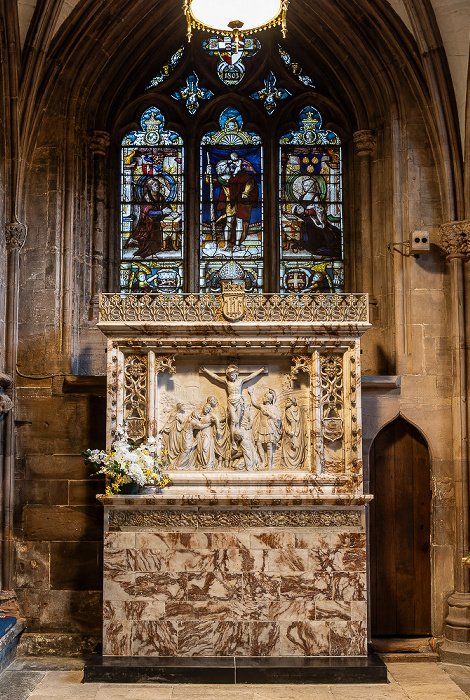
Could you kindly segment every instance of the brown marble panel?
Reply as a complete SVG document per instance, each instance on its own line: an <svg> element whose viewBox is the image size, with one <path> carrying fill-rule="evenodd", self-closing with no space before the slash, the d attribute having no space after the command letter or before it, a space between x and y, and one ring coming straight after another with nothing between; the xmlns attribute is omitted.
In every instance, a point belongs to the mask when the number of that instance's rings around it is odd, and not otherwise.
<svg viewBox="0 0 470 700"><path fill-rule="evenodd" d="M165 618L169 619L195 621L230 620L238 619L239 615L235 614L234 601L229 602L204 600L205 601L194 601L188 602L182 601L178 602L168 601L165 604Z"/></svg>
<svg viewBox="0 0 470 700"><path fill-rule="evenodd" d="M103 579L103 599L116 601L121 600L127 600L133 598L135 594L135 573L123 573L111 571L105 571Z"/></svg>
<svg viewBox="0 0 470 700"><path fill-rule="evenodd" d="M191 621L180 621L178 624L178 656L211 656L215 655L214 648L214 622L209 620L205 621Z"/></svg>
<svg viewBox="0 0 470 700"><path fill-rule="evenodd" d="M249 627L250 629L250 650L249 652L251 656L279 656L280 652L280 627L279 623L267 622L251 622Z"/></svg>
<svg viewBox="0 0 470 700"><path fill-rule="evenodd" d="M330 656L361 656L367 654L367 629L365 624L361 622L349 622L333 621L329 623L330 629Z"/></svg>
<svg viewBox="0 0 470 700"><path fill-rule="evenodd" d="M269 621L269 603L263 603L259 600L255 599L255 600L246 597L241 601L232 601L231 606L233 619L241 621L246 621L250 620L255 621Z"/></svg>
<svg viewBox="0 0 470 700"><path fill-rule="evenodd" d="M131 627L132 623L127 621L104 620L103 627L103 655L126 656L131 655Z"/></svg>
<svg viewBox="0 0 470 700"><path fill-rule="evenodd" d="M183 656L225 656L249 654L249 627L247 623L227 621L221 622L181 621L179 625L178 638L178 655Z"/></svg>
<svg viewBox="0 0 470 700"><path fill-rule="evenodd" d="M213 551L207 550L179 549L175 549L167 553L167 564L168 571L177 572L204 572L213 570L216 566L215 561L216 561L217 553Z"/></svg>
<svg viewBox="0 0 470 700"><path fill-rule="evenodd" d="M267 571L282 574L288 574L308 570L308 550L289 548L284 549L274 549L268 550L268 562Z"/></svg>
<svg viewBox="0 0 470 700"><path fill-rule="evenodd" d="M329 634L328 627L326 622L280 622L281 631L280 652L281 656L300 655L305 656L328 655L329 651Z"/></svg>
<svg viewBox="0 0 470 700"><path fill-rule="evenodd" d="M296 537L294 533L280 532L274 532L271 531L267 532L263 532L256 534L251 534L250 549L277 549L294 548Z"/></svg>
<svg viewBox="0 0 470 700"><path fill-rule="evenodd" d="M349 621L351 618L351 604L347 602L324 600L318 600L315 604L315 619L320 620L332 619L335 620L344 620Z"/></svg>
<svg viewBox="0 0 470 700"><path fill-rule="evenodd" d="M163 601L158 601L150 599L146 600L111 601L107 600L103 601L103 615L104 619L123 620L156 620L165 618L165 605Z"/></svg>
<svg viewBox="0 0 470 700"><path fill-rule="evenodd" d="M281 598L291 598L308 597L313 600L322 599L332 599L332 579L330 574L317 574L309 572L299 574L280 577L280 590Z"/></svg>
<svg viewBox="0 0 470 700"><path fill-rule="evenodd" d="M351 621L358 621L367 622L367 601L351 601L350 606L351 604Z"/></svg>
<svg viewBox="0 0 470 700"><path fill-rule="evenodd" d="M366 536L364 532L332 532L318 529L307 531L303 528L301 532L295 534L295 548L335 550L350 548L366 548Z"/></svg>
<svg viewBox="0 0 470 700"><path fill-rule="evenodd" d="M186 589L187 583L186 578L186 574L182 573L178 574L168 573L135 573L135 596L139 598L152 598L158 600L182 600L186 598Z"/></svg>
<svg viewBox="0 0 470 700"><path fill-rule="evenodd" d="M138 621L133 623L132 656L176 656L178 647L177 629L175 624L169 621Z"/></svg>
<svg viewBox="0 0 470 700"><path fill-rule="evenodd" d="M187 589L187 597L188 601L195 600L224 600L241 599L243 590L242 574L231 574L221 575L211 572L204 574L187 574L188 578Z"/></svg>
<svg viewBox="0 0 470 700"><path fill-rule="evenodd" d="M309 600L305 598L282 600L270 603L268 612L269 620L276 621L296 621L315 620L315 603Z"/></svg>
<svg viewBox="0 0 470 700"><path fill-rule="evenodd" d="M337 601L342 600L346 601L359 600L366 600L366 574L364 573L350 572L352 573L333 573L333 592L332 599Z"/></svg>
<svg viewBox="0 0 470 700"><path fill-rule="evenodd" d="M136 532L104 532L104 548L107 549L109 548L118 550L127 549L135 549L136 543Z"/></svg>
<svg viewBox="0 0 470 700"><path fill-rule="evenodd" d="M342 559L342 571L366 571L366 550L358 548L354 549L350 548L344 550L340 550L340 554Z"/></svg>
<svg viewBox="0 0 470 700"><path fill-rule="evenodd" d="M212 533L204 533L206 536L211 538L212 546L213 549L230 549L234 548L239 549L250 549L250 534L247 532L234 533L230 532L216 532Z"/></svg>
<svg viewBox="0 0 470 700"><path fill-rule="evenodd" d="M249 550L245 548L232 548L224 550L217 550L217 554L214 567L222 572L233 573L238 573L254 571L264 571L266 564L266 550Z"/></svg>
<svg viewBox="0 0 470 700"><path fill-rule="evenodd" d="M168 569L167 563L169 554L167 549L164 550L150 549L135 550L134 564L136 572L166 572Z"/></svg>
<svg viewBox="0 0 470 700"><path fill-rule="evenodd" d="M135 562L136 550L132 549L117 549L108 547L104 550L103 557L103 571L110 571L125 573L135 571Z"/></svg>
<svg viewBox="0 0 470 700"><path fill-rule="evenodd" d="M258 601L277 600L280 596L280 577L257 572L255 573L243 573L244 586L243 590L244 600Z"/></svg>

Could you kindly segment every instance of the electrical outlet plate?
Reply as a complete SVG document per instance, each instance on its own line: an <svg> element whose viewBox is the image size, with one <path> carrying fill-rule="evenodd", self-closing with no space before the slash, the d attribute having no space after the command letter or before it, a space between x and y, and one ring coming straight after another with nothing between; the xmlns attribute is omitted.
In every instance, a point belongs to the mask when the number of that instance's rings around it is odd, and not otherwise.
<svg viewBox="0 0 470 700"><path fill-rule="evenodd" d="M430 235L428 231L413 231L410 235L410 253L422 253L430 251Z"/></svg>

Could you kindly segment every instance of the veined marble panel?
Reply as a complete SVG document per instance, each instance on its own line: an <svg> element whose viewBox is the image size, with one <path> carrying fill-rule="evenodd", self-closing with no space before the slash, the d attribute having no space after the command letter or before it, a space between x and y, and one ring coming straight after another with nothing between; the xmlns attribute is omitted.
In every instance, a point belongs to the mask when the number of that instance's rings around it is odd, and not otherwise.
<svg viewBox="0 0 470 700"><path fill-rule="evenodd" d="M137 530L106 533L104 555L104 615L105 653L111 655L158 656L206 656L233 655L262 656L361 655L366 653L367 627L365 556L365 532L360 528L324 526L235 530L193 528L180 531Z"/></svg>

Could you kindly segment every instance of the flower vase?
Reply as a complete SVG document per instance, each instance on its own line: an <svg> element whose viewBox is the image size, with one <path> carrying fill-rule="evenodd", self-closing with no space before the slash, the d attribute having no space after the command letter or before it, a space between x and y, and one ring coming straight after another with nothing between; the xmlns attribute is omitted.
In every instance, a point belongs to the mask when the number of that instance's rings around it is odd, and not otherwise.
<svg viewBox="0 0 470 700"><path fill-rule="evenodd" d="M139 485L135 482L131 482L125 483L120 486L118 494L129 495L134 495L139 493L139 489L140 489Z"/></svg>

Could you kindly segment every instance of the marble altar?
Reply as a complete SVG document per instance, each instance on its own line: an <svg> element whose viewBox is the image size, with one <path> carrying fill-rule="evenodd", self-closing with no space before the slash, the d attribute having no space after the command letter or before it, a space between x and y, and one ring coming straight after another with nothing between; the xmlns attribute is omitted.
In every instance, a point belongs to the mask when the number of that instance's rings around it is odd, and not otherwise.
<svg viewBox="0 0 470 700"><path fill-rule="evenodd" d="M226 283L221 295L101 295L99 327L108 337L108 440L123 423L136 441L149 435L160 436L166 448L171 485L160 493L133 496L101 496L105 518L103 655L113 657L202 657L225 656L262 657L365 656L367 652L367 605L365 507L370 497L362 493L360 336L369 327L367 295L248 295L237 283Z"/></svg>

